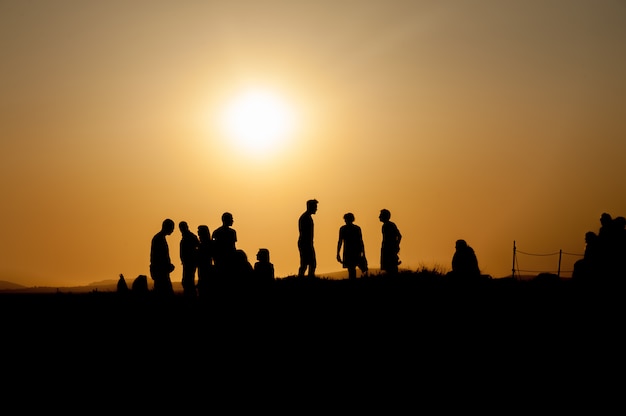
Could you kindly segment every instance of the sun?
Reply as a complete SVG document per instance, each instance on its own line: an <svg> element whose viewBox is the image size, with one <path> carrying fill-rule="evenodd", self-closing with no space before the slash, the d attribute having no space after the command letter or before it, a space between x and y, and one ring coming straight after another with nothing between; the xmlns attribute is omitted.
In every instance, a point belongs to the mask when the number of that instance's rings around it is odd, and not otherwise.
<svg viewBox="0 0 626 416"><path fill-rule="evenodd" d="M240 149L255 154L279 150L284 143L293 134L296 122L296 116L293 108L284 97L273 91L261 88L249 88L234 95L225 105L218 121L222 133Z"/></svg>

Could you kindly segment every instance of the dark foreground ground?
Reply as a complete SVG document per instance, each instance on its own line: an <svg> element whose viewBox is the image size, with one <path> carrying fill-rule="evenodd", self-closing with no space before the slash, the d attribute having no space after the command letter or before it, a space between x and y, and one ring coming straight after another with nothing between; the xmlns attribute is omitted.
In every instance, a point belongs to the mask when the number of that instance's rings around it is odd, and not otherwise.
<svg viewBox="0 0 626 416"><path fill-rule="evenodd" d="M20 390L54 389L112 399L123 391L127 399L140 389L153 405L161 400L208 405L238 392L228 403L232 412L253 401L258 408L285 406L289 397L299 402L289 413L301 414L303 409L323 414L329 396L344 402L356 391L353 405L384 406L388 415L396 404L420 407L447 391L446 398L434 400L442 413L454 406L501 409L501 413L523 408L540 396L555 406L592 406L595 411L623 394L625 308L623 288L613 285L577 285L563 280L521 282L501 278L472 284L453 284L431 276L407 275L393 279L380 277L355 281L300 281L287 278L267 287L247 288L236 287L218 288L204 298L186 299L179 294L169 300L157 299L152 292L144 295L97 292L81 294L0 294L0 312L3 320L2 356L6 363L4 378Z"/></svg>

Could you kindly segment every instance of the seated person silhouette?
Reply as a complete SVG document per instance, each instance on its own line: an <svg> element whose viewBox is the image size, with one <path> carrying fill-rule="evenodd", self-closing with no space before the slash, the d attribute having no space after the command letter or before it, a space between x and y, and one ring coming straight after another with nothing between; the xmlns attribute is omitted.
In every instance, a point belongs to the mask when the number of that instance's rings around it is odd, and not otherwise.
<svg viewBox="0 0 626 416"><path fill-rule="evenodd" d="M255 280L261 283L266 283L275 281L275 276L274 265L270 261L270 254L268 248L260 248L258 251L256 256L257 260L254 265Z"/></svg>
<svg viewBox="0 0 626 416"><path fill-rule="evenodd" d="M254 275L254 269L252 265L249 261L247 255L245 251L241 249L236 249L234 255L234 262L232 266L232 272L235 279L233 283L248 284L253 281Z"/></svg>
<svg viewBox="0 0 626 416"><path fill-rule="evenodd" d="M129 290L125 278L123 274L119 274L119 280L118 280L116 288L118 293L127 293Z"/></svg>
<svg viewBox="0 0 626 416"><path fill-rule="evenodd" d="M481 276L481 274L475 252L471 246L470 247L464 239L458 239L455 244L455 252L452 259L452 271L447 274L448 277L456 281L463 281L465 282L478 280Z"/></svg>
<svg viewBox="0 0 626 416"><path fill-rule="evenodd" d="M147 276L145 275L138 275L133 281L132 283L131 290L134 294L143 295L148 293L149 289L148 290L148 285Z"/></svg>
<svg viewBox="0 0 626 416"><path fill-rule="evenodd" d="M598 274L599 266L599 260L601 253L599 252L598 235L592 231L585 232L585 248L583 257L575 262L573 266L572 280L576 282L584 281L588 281Z"/></svg>

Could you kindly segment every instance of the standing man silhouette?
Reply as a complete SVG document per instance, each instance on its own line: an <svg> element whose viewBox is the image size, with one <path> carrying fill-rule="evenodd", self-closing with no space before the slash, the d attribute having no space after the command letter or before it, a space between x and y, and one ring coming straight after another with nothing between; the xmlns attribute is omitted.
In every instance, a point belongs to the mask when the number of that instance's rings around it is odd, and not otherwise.
<svg viewBox="0 0 626 416"><path fill-rule="evenodd" d="M150 273L154 283L154 292L160 296L169 296L174 294L170 276L170 274L175 268L170 259L169 248L166 237L172 234L175 228L175 222L168 218L163 220L161 230L155 234L151 241L150 262Z"/></svg>
<svg viewBox="0 0 626 416"><path fill-rule="evenodd" d="M184 297L196 297L196 289L195 278L198 261L198 255L199 239L194 233L190 231L187 221L181 221L179 224L179 229L181 233L180 248L180 256L182 267L182 284Z"/></svg>
<svg viewBox="0 0 626 416"><path fill-rule="evenodd" d="M298 277L303 278L308 267L308 278L315 278L316 262L316 256L314 246L314 224L312 215L317 213L318 201L314 199L306 201L306 211L299 217L298 224L299 233L298 244L300 259L300 264L298 272Z"/></svg>
<svg viewBox="0 0 626 416"><path fill-rule="evenodd" d="M383 223L382 228L381 262L381 270L391 274L398 274L398 265L401 263L399 259L400 244L402 236L398 228L394 222L390 221L391 214L389 210L385 209L381 209L379 216L379 220Z"/></svg>
<svg viewBox="0 0 626 416"><path fill-rule="evenodd" d="M357 275L356 271L357 267L365 259L364 244L361 228L354 223L355 217L353 213L349 212L343 216L345 224L340 227L337 248L336 258L348 272L348 278L351 280L356 279ZM343 258L340 254L343 245Z"/></svg>
<svg viewBox="0 0 626 416"><path fill-rule="evenodd" d="M213 244L214 266L219 279L224 279L230 276L234 268L237 237L236 230L231 227L234 223L234 219L232 214L228 212L224 212L221 217L222 225L213 231L212 238Z"/></svg>

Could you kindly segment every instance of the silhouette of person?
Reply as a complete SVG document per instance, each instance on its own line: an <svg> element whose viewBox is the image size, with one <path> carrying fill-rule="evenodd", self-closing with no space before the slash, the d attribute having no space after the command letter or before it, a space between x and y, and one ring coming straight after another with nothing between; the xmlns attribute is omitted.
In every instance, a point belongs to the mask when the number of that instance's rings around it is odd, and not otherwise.
<svg viewBox="0 0 626 416"><path fill-rule="evenodd" d="M196 288L195 277L197 268L199 239L194 233L190 231L188 223L185 221L179 221L179 229L181 233L180 248L179 253L182 266L182 284L184 297L196 297Z"/></svg>
<svg viewBox="0 0 626 416"><path fill-rule="evenodd" d="M127 283L123 274L119 274L119 279L117 283L116 289L118 293L127 293L129 290Z"/></svg>
<svg viewBox="0 0 626 416"><path fill-rule="evenodd" d="M626 217L621 216L613 218L613 223L615 226L615 251L614 249L615 259L616 275L622 278L626 277Z"/></svg>
<svg viewBox="0 0 626 416"><path fill-rule="evenodd" d="M576 261L574 264L572 275L572 280L578 282L589 282L598 270L599 253L598 236L595 232L591 231L585 232L585 248L583 258Z"/></svg>
<svg viewBox="0 0 626 416"><path fill-rule="evenodd" d="M232 274L235 278L237 283L242 284L249 284L253 281L254 275L254 270L252 265L249 261L247 255L245 251L241 249L236 249L234 253L234 260Z"/></svg>
<svg viewBox="0 0 626 416"><path fill-rule="evenodd" d="M386 209L381 209L379 216L379 220L383 223L381 228L382 232L381 257L381 270L391 274L395 274L398 273L398 267L401 263L399 259L400 244L402 236L398 228L394 222L390 221L391 215L390 211Z"/></svg>
<svg viewBox="0 0 626 416"><path fill-rule="evenodd" d="M222 225L213 231L212 237L213 243L213 255L215 270L221 280L231 275L235 259L235 256L237 237L236 231L232 228L234 221L233 215L228 212L224 212L221 217Z"/></svg>
<svg viewBox="0 0 626 416"><path fill-rule="evenodd" d="M618 260L617 260L618 235L619 233L617 225L618 224L609 213L603 212L600 217L600 223L601 225L598 232L598 252L599 256L598 263L598 277L602 279L613 279L616 275Z"/></svg>
<svg viewBox="0 0 626 416"><path fill-rule="evenodd" d="M452 258L452 271L448 274L455 279L460 278L466 281L473 281L479 279L481 275L480 269L479 269L477 257L473 248L468 245L466 241L462 239L458 239L455 243L455 252Z"/></svg>
<svg viewBox="0 0 626 416"><path fill-rule="evenodd" d="M170 274L175 268L171 261L170 257L169 248L166 237L172 234L175 228L175 222L168 218L163 220L161 230L155 234L151 241L150 262L150 275L154 282L154 293L160 296L168 296L174 294Z"/></svg>
<svg viewBox="0 0 626 416"><path fill-rule="evenodd" d="M131 286L131 290L133 294L142 296L148 293L148 285L147 276L145 275L138 275L133 281Z"/></svg>
<svg viewBox="0 0 626 416"><path fill-rule="evenodd" d="M340 227L337 248L336 258L348 272L348 279L356 279L357 275L356 268L362 263L362 259L365 258L364 245L361 228L358 225L354 224L355 218L354 214L349 212L343 215L345 224ZM343 245L343 258L340 254Z"/></svg>
<svg viewBox="0 0 626 416"><path fill-rule="evenodd" d="M613 228L613 218L609 213L603 212L600 217L600 227L598 235L600 239L608 239L612 238L614 226Z"/></svg>
<svg viewBox="0 0 626 416"><path fill-rule="evenodd" d="M314 278L317 264L316 259L316 255L314 247L314 223L312 215L316 213L318 208L318 201L315 199L311 199L306 202L306 210L299 218L298 222L299 236L297 244L298 245L300 260L300 264L298 272L298 277L303 278L308 267L308 272L307 276L310 278Z"/></svg>
<svg viewBox="0 0 626 416"><path fill-rule="evenodd" d="M213 262L212 243L210 231L208 225L200 225L198 228L198 235L199 243L197 251L197 271L198 277L197 286L198 296L202 297L207 294L208 288L212 283L213 273Z"/></svg>
<svg viewBox="0 0 626 416"><path fill-rule="evenodd" d="M274 266L270 259L270 251L266 248L260 248L257 253L256 258L257 260L254 265L255 280L262 284L275 281L275 275Z"/></svg>

